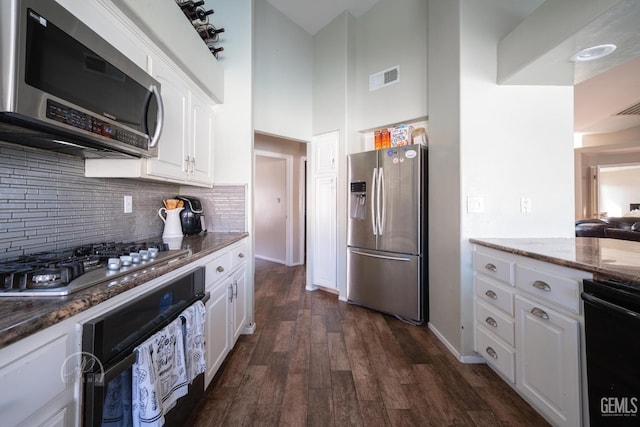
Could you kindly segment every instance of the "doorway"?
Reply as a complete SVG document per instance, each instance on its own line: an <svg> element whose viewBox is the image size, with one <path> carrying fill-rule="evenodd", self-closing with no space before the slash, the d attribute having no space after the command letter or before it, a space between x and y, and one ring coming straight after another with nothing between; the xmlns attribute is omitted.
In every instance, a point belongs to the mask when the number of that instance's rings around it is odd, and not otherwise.
<svg viewBox="0 0 640 427"><path fill-rule="evenodd" d="M256 154L255 167L255 209L256 213L254 221L256 234L255 243L255 254L256 258L278 263L288 265L287 247L289 218L289 195L287 189L287 159L273 156Z"/></svg>
<svg viewBox="0 0 640 427"><path fill-rule="evenodd" d="M289 266L306 264L306 165L307 143L263 134L256 132L254 136L254 190L255 258L275 262Z"/></svg>

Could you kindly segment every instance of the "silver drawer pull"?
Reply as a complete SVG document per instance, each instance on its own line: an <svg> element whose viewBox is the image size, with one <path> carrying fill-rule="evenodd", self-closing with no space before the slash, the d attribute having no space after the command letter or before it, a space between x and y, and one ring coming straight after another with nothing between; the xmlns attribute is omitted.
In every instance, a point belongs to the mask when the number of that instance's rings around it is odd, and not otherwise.
<svg viewBox="0 0 640 427"><path fill-rule="evenodd" d="M550 290L551 292L551 287L546 283L542 281L537 280L533 282L532 286L538 289L549 292Z"/></svg>
<svg viewBox="0 0 640 427"><path fill-rule="evenodd" d="M486 353L490 355L493 358L497 360L498 358L498 356L496 352L493 348L489 346L489 347L486 348Z"/></svg>
<svg viewBox="0 0 640 427"><path fill-rule="evenodd" d="M484 268L490 271L495 272L497 271L497 267L493 264L491 263L487 263Z"/></svg>
<svg viewBox="0 0 640 427"><path fill-rule="evenodd" d="M543 310L536 307L535 307L531 310L531 314L543 319L548 320L549 318L548 314Z"/></svg>
<svg viewBox="0 0 640 427"><path fill-rule="evenodd" d="M496 327L498 326L497 321L491 317L487 317L485 320L486 323L495 328Z"/></svg>
<svg viewBox="0 0 640 427"><path fill-rule="evenodd" d="M497 295L494 291L490 290L487 290L485 293L486 296L490 298L495 300L497 299Z"/></svg>
<svg viewBox="0 0 640 427"><path fill-rule="evenodd" d="M238 256L239 258L243 258L246 256L242 253L239 253Z"/></svg>
<svg viewBox="0 0 640 427"><path fill-rule="evenodd" d="M216 269L216 271L220 273L224 272L224 267L222 266L218 266Z"/></svg>

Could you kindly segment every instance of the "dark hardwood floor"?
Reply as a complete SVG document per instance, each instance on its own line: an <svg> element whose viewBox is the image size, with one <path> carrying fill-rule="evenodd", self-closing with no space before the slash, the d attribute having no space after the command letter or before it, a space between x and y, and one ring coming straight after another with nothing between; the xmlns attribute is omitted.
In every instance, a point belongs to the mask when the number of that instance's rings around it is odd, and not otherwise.
<svg viewBox="0 0 640 427"><path fill-rule="evenodd" d="M476 426L540 426L548 424L486 365L467 365L459 363L427 328L413 326L386 315L339 301L336 295L322 291L309 292L305 290L305 269L256 260L255 285L255 308L256 334L241 337L207 390L204 398L187 425L196 426L437 426L455 425Z"/></svg>

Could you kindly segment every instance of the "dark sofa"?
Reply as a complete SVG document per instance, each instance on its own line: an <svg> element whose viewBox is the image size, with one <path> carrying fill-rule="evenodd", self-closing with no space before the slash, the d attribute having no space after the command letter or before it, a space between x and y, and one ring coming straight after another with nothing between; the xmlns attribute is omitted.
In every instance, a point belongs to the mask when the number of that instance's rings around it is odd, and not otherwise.
<svg viewBox="0 0 640 427"><path fill-rule="evenodd" d="M640 217L607 217L600 219L589 219L577 220L575 223L575 232L576 237L593 237L610 238L627 240L640 241Z"/></svg>

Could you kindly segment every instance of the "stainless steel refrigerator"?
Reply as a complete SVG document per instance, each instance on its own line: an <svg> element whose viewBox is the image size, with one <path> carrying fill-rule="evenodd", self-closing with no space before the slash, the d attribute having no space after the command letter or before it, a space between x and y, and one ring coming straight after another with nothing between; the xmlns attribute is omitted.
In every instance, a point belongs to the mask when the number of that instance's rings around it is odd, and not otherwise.
<svg viewBox="0 0 640 427"><path fill-rule="evenodd" d="M394 315L409 322L419 324L428 320L427 288L426 283L426 236L427 196L426 166L427 150L423 145L409 145L348 155L348 178L349 186L347 243L348 247L348 301L382 312Z"/></svg>

